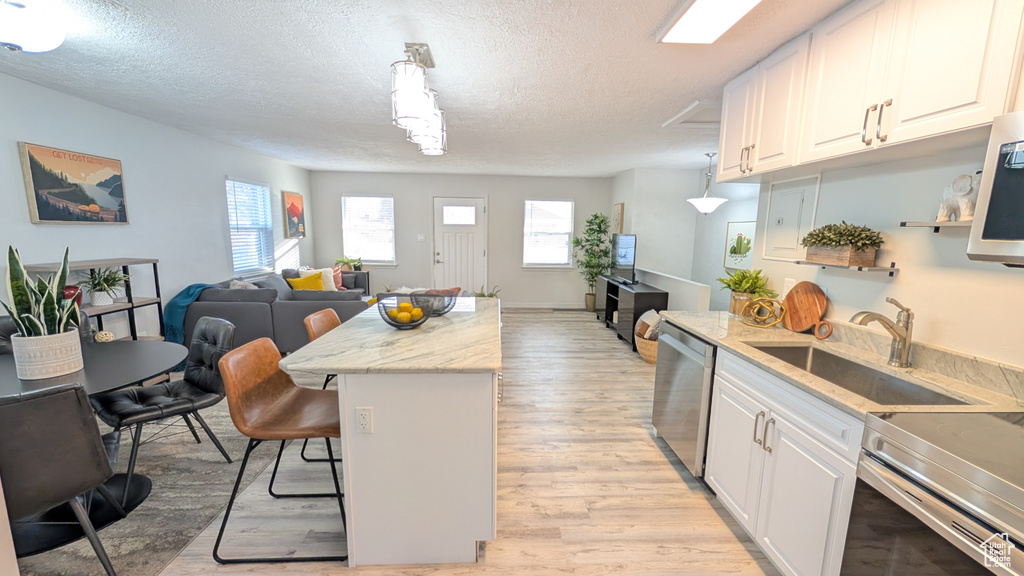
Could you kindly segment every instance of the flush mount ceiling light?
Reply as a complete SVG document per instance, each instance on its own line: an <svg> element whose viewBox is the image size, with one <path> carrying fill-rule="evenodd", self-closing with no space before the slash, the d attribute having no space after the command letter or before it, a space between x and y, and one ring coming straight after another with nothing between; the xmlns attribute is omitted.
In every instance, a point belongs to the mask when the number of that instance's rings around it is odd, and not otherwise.
<svg viewBox="0 0 1024 576"><path fill-rule="evenodd" d="M687 200L690 203L701 213L705 215L711 213L724 203L727 202L727 199L715 197L711 192L711 182L713 177L712 170L712 159L718 153L708 153L704 154L709 158L709 163L708 170L705 176L705 188L703 196L698 198L691 198Z"/></svg>
<svg viewBox="0 0 1024 576"><path fill-rule="evenodd" d="M406 60L393 63L391 67L392 79L392 99L393 123L400 128L407 130L408 140L419 145L420 152L426 155L443 155L446 151L446 131L444 111L439 108L437 92L430 89L427 80L427 68L434 68L434 63L428 44L406 43Z"/></svg>
<svg viewBox="0 0 1024 576"><path fill-rule="evenodd" d="M12 51L19 51L31 53L47 52L55 49L63 43L65 36L63 25L49 2L37 0L0 0L0 46Z"/></svg>
<svg viewBox="0 0 1024 576"><path fill-rule="evenodd" d="M762 0L693 0L669 29L659 40L664 43L702 44L710 44L714 42L760 2Z"/></svg>

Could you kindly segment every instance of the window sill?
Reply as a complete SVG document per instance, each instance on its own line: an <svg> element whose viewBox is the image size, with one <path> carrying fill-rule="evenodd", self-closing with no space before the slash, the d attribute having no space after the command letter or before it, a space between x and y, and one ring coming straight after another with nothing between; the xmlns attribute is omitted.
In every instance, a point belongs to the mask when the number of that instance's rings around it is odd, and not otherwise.
<svg viewBox="0 0 1024 576"><path fill-rule="evenodd" d="M568 271L575 270L575 266L571 265L528 265L524 264L521 268L522 270L537 271Z"/></svg>
<svg viewBox="0 0 1024 576"><path fill-rule="evenodd" d="M364 271L371 269L390 268L388 269L398 268L398 263L388 263L380 262L382 263L368 262L364 261L362 267Z"/></svg>

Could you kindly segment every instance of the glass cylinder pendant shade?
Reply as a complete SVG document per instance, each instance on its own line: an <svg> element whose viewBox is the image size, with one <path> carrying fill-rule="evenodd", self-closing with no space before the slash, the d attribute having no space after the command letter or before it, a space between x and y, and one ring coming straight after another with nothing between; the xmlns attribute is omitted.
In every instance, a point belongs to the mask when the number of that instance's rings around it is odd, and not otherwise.
<svg viewBox="0 0 1024 576"><path fill-rule="evenodd" d="M440 139L442 118L437 99L437 93L433 90L428 90L428 103L419 115L422 121L417 123L409 129L408 136L408 140L421 145L432 139Z"/></svg>
<svg viewBox="0 0 1024 576"><path fill-rule="evenodd" d="M436 156L445 154L447 150L446 127L444 116L444 110L438 110L438 114L440 119L439 127L439 131L431 135L425 141L418 142L420 152L425 155L432 156Z"/></svg>
<svg viewBox="0 0 1024 576"><path fill-rule="evenodd" d="M425 121L423 115L430 105L430 96L427 89L426 72L424 66L411 60L394 62L391 66L392 76L392 97L393 121L395 125L408 130L421 126Z"/></svg>

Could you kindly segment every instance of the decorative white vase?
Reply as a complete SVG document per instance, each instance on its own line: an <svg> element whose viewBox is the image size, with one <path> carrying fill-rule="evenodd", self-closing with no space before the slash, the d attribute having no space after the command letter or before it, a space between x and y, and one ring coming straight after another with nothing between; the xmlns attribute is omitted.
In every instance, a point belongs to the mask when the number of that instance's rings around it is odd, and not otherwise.
<svg viewBox="0 0 1024 576"><path fill-rule="evenodd" d="M28 337L13 335L11 340L18 379L25 380L38 380L73 373L83 369L83 362L79 330L73 329L61 334Z"/></svg>
<svg viewBox="0 0 1024 576"><path fill-rule="evenodd" d="M96 307L109 306L114 304L113 296L109 293L105 292L92 292L90 295L90 301L91 305Z"/></svg>

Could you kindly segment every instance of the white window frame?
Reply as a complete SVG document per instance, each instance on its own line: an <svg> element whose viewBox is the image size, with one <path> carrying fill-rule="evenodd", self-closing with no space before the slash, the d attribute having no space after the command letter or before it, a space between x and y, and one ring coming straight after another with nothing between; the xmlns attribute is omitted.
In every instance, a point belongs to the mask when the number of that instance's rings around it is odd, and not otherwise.
<svg viewBox="0 0 1024 576"><path fill-rule="evenodd" d="M243 180L226 177L225 182L226 201L228 212L229 240L231 251L233 272L236 277L248 278L266 275L273 272L275 268L275 254L273 216L270 187L263 183ZM242 234L250 234L255 230L258 235L257 242L263 241L263 255L255 254L256 266L236 268L236 252L241 246ZM237 215L240 200L245 192L253 192L252 204L248 210L255 211L261 217L266 217L263 221L252 226L239 226ZM245 191L245 187L251 190Z"/></svg>
<svg viewBox="0 0 1024 576"><path fill-rule="evenodd" d="M575 225L575 200L553 199L527 199L524 201L523 220L523 258L522 267L526 269L572 269L573 265L573 255L572 242L574 237ZM546 202L569 203L570 209L567 254L567 261L564 263L538 263L526 261L527 223L527 209L530 203L536 202ZM540 235L545 233L534 233L534 235ZM565 234L565 232L560 232L556 234Z"/></svg>
<svg viewBox="0 0 1024 576"><path fill-rule="evenodd" d="M341 224L342 232L342 252L345 257L350 258L360 258L364 264L370 264L378 266L397 266L396 212L395 205L395 200L393 196L377 195L368 194L364 195L354 195L343 195L341 200L342 218ZM346 209L345 207L347 198L386 198L391 200L391 225L390 236L392 252L391 260L369 259L360 254L350 253L348 245L345 241L346 228L345 224L346 220Z"/></svg>

